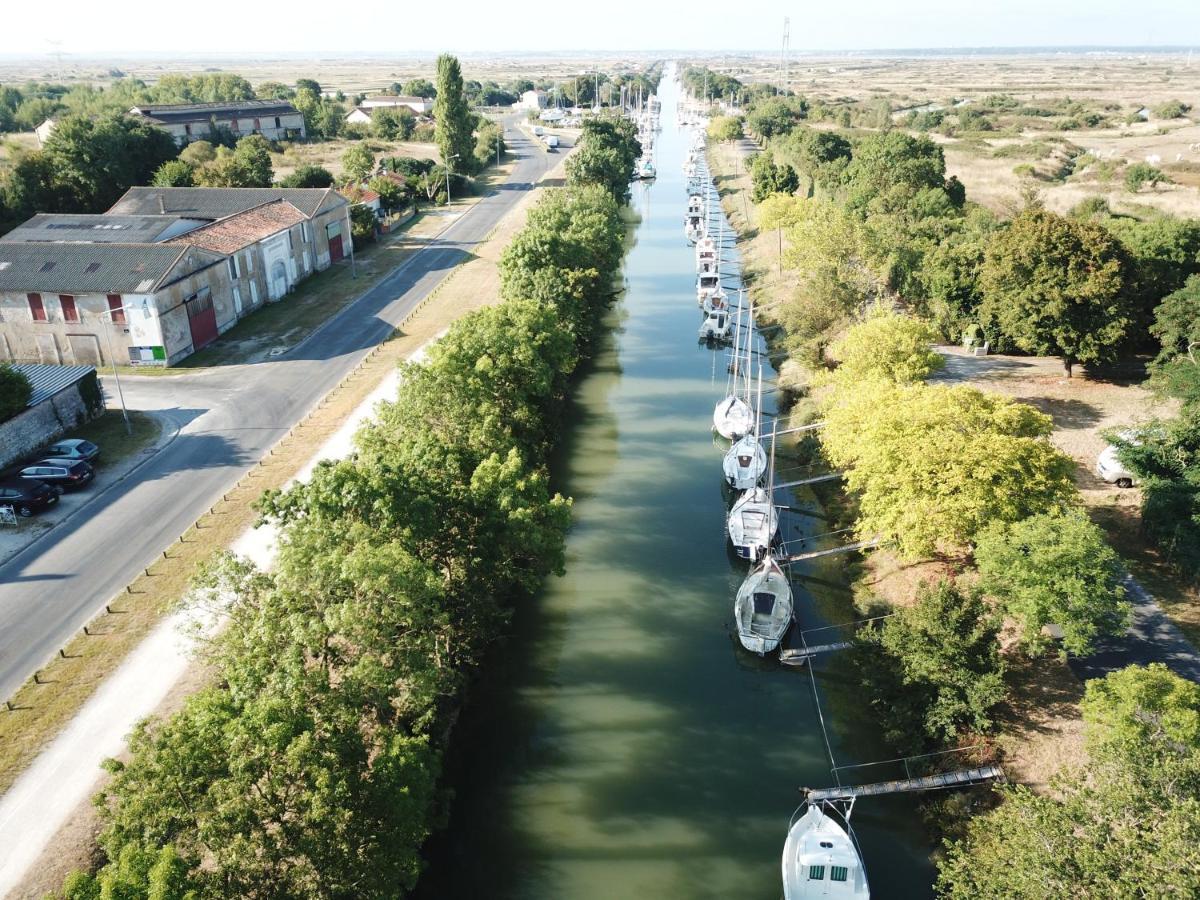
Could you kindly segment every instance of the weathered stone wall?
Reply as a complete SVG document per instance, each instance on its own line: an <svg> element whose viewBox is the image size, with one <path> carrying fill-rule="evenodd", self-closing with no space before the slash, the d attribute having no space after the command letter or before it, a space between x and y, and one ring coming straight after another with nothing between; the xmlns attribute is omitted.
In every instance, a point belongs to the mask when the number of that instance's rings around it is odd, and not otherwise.
<svg viewBox="0 0 1200 900"><path fill-rule="evenodd" d="M10 465L60 437L68 431L94 418L104 410L103 404L89 404L85 398L88 392L84 382L80 382L0 425L0 468ZM95 379L94 372L89 378Z"/></svg>

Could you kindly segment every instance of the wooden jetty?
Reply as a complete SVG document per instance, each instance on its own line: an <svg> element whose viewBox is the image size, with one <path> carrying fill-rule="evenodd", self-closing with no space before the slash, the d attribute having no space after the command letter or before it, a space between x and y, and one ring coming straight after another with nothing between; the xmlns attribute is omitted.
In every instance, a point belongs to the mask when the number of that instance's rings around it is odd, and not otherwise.
<svg viewBox="0 0 1200 900"><path fill-rule="evenodd" d="M848 799L869 796L964 787L994 781L1005 781L1003 770L999 766L989 765L914 778L852 786L812 789L803 789L809 801Z"/></svg>

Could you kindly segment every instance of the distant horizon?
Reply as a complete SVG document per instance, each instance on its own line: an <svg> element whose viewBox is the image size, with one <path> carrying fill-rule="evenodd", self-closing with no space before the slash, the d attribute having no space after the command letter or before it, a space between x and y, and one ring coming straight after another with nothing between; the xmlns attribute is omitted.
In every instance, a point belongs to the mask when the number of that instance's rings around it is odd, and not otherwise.
<svg viewBox="0 0 1200 900"><path fill-rule="evenodd" d="M60 55L63 63L106 62L117 60L167 60L171 59L241 61L294 60L298 59L433 60L442 52L451 52L463 59L516 57L549 59L618 56L653 59L708 58L719 57L778 58L781 50L736 48L704 49L703 48L621 49L617 48L537 50L509 49L463 51L411 50L274 50L270 52L225 50L72 52L0 53L0 62L52 61ZM1090 44L921 46L829 49L789 48L789 59L838 57L950 56L1069 55L1192 55L1200 47L1186 44Z"/></svg>
<svg viewBox="0 0 1200 900"><path fill-rule="evenodd" d="M709 55L778 54L787 34L792 56L864 54L1051 52L1185 52L1200 44L1200 19L1193 0L1141 0L1135 7L1124 0L1011 0L983 10L965 10L959 0L859 0L851 7L801 5L793 0L742 0L734 7L705 0L692 0L684 7L633 0L611 0L602 7L567 7L552 14L480 0L462 0L452 8L433 5L385 6L360 10L333 10L318 0L295 0L286 9L236 0L207 0L202 10L173 14L155 0L117 0L101 11L85 0L61 0L52 11L29 4L7 3L0 38L0 59L149 57L352 56L427 58L442 50L464 56L659 54Z"/></svg>

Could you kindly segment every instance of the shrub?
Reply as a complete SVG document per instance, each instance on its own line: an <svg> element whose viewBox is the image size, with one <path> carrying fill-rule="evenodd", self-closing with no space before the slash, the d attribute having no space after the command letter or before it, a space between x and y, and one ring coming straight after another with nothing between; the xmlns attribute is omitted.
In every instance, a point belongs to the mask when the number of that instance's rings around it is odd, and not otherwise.
<svg viewBox="0 0 1200 900"><path fill-rule="evenodd" d="M26 375L5 363L0 363L0 422L6 421L24 411L32 394L32 387Z"/></svg>

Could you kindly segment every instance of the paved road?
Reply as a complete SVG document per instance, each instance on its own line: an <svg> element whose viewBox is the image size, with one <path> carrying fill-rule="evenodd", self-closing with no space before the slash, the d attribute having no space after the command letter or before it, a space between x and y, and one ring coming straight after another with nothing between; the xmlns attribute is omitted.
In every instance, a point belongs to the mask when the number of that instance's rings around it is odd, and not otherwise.
<svg viewBox="0 0 1200 900"><path fill-rule="evenodd" d="M9 695L208 508L333 387L469 254L559 157L547 154L511 127L505 135L518 162L510 178L356 302L291 351L266 363L219 368L189 376L122 379L130 407L159 411L180 429L172 444L120 484L96 497L85 512L74 516L0 566L0 699Z"/></svg>

